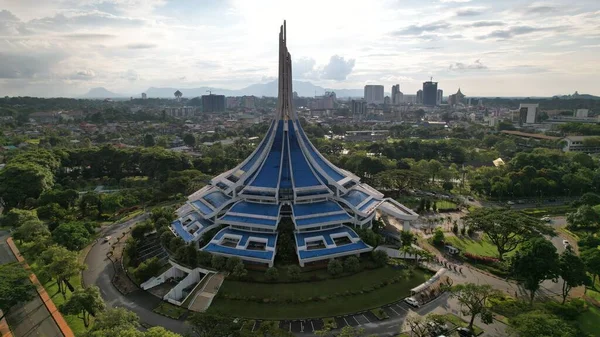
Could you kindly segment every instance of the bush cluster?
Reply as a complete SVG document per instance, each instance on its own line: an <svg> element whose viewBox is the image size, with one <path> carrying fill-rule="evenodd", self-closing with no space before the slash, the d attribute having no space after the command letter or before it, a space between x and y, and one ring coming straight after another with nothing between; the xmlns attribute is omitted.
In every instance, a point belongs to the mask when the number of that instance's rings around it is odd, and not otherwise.
<svg viewBox="0 0 600 337"><path fill-rule="evenodd" d="M466 252L464 252L463 255L466 259L474 261L480 263L491 265L499 262L500 261L496 258L487 256L483 256Z"/></svg>

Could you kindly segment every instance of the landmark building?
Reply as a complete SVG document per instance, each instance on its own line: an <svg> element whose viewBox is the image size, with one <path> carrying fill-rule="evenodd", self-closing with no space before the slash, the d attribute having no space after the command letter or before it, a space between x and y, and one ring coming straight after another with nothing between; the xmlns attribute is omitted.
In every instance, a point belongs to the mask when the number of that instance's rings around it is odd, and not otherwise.
<svg viewBox="0 0 600 337"><path fill-rule="evenodd" d="M200 250L228 257L238 257L246 262L273 266L278 244L294 245L300 266L339 257L370 252L373 248L361 240L354 228L370 228L377 209L393 216L404 223L405 228L418 217L416 213L392 199L385 198L383 194L361 181L357 176L332 164L315 147L304 132L292 103L292 88L291 57L287 49L285 21L279 32L279 66L278 99L275 115L265 136L253 153L236 167L213 178L208 185L189 196L187 202L177 210L177 218L171 225L172 232L190 244L195 244L202 238L202 234L214 228L221 228L210 241L202 243ZM280 236L289 236L292 240L279 240Z"/></svg>
<svg viewBox="0 0 600 337"><path fill-rule="evenodd" d="M365 85L364 90L364 98L368 105L369 104L373 103L376 104L383 104L384 102L384 86L382 85Z"/></svg>

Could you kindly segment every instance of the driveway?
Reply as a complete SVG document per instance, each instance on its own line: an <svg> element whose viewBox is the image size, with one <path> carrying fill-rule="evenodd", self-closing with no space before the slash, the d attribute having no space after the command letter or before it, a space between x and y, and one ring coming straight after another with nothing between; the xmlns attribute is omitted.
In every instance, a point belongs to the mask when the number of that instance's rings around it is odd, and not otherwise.
<svg viewBox="0 0 600 337"><path fill-rule="evenodd" d="M46 337L64 337L44 304L38 295L37 295L29 302L15 306L6 316L6 320L15 337L35 336ZM5 240L10 236L8 232L0 231L0 264L16 262L14 255Z"/></svg>

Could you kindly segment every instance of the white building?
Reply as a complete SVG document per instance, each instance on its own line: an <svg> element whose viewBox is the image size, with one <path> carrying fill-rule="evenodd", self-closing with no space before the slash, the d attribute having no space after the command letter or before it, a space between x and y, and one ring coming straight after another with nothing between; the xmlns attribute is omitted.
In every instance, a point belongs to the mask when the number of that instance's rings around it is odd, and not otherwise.
<svg viewBox="0 0 600 337"><path fill-rule="evenodd" d="M590 154L596 153L600 153L600 137L594 136L566 136L562 141L564 145L562 150L565 152L578 152Z"/></svg>
<svg viewBox="0 0 600 337"><path fill-rule="evenodd" d="M400 105L402 102L402 92L400 92L400 89L399 84L397 84L392 86L392 90L391 103L393 105Z"/></svg>
<svg viewBox="0 0 600 337"><path fill-rule="evenodd" d="M539 106L539 104L520 104L519 109L519 123L520 125L527 124L535 124L536 122Z"/></svg>
<svg viewBox="0 0 600 337"><path fill-rule="evenodd" d="M436 101L436 105L440 106L443 100L443 91L442 89L438 89L437 92Z"/></svg>
<svg viewBox="0 0 600 337"><path fill-rule="evenodd" d="M369 104L373 103L376 104L383 104L384 102L384 86L382 85L366 85L364 88L364 98L368 105Z"/></svg>
<svg viewBox="0 0 600 337"><path fill-rule="evenodd" d="M588 116L589 110L587 109L577 109L575 113L575 117L580 118L587 118Z"/></svg>

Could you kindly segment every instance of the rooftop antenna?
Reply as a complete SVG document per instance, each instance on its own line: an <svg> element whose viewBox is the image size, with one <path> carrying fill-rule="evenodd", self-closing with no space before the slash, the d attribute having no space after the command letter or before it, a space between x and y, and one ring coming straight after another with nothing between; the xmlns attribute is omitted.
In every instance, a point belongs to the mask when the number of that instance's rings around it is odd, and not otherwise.
<svg viewBox="0 0 600 337"><path fill-rule="evenodd" d="M212 93L210 89L205 91L210 93L208 94L211 95L212 95Z"/></svg>
<svg viewBox="0 0 600 337"><path fill-rule="evenodd" d="M430 81L432 82L432 77L430 77Z"/></svg>

